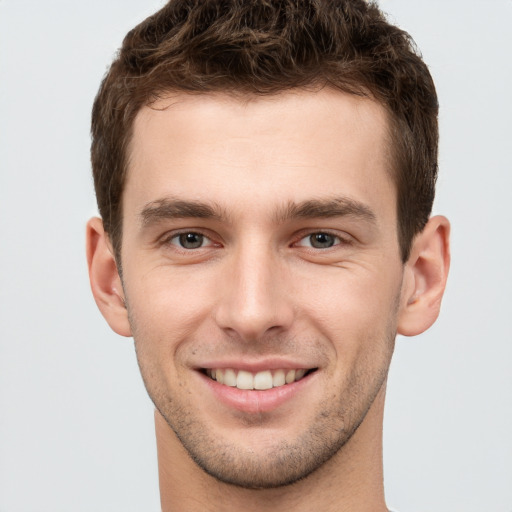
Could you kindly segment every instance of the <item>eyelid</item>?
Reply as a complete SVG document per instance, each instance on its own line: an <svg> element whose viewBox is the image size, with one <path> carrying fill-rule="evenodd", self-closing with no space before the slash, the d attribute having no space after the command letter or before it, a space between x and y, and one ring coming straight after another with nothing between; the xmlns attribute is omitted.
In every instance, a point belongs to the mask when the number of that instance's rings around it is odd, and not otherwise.
<svg viewBox="0 0 512 512"><path fill-rule="evenodd" d="M190 228L186 229L179 229L168 232L160 238L159 243L161 245L171 245L179 250L189 252L193 251L221 245L220 243L214 241L213 236L202 229L198 228ZM196 249L187 249L179 245L179 243L172 243L173 240L184 234L194 234L201 235L205 241L208 241L208 243Z"/></svg>
<svg viewBox="0 0 512 512"><path fill-rule="evenodd" d="M204 235L200 233L192 232L188 232L186 233L176 234L169 239L169 243L178 247L183 250L187 250L188 251L201 249L212 246L213 242L209 238ZM187 235L192 234L201 237L201 244L199 247L189 248L183 247L180 241L181 235Z"/></svg>
<svg viewBox="0 0 512 512"><path fill-rule="evenodd" d="M298 234L295 242L291 245L295 246L308 248L312 249L316 251L324 251L335 248L341 245L349 245L353 243L352 238L347 234L342 234L338 232L327 229L312 229L310 230L304 231ZM331 247L319 249L320 248L315 248L310 245L303 245L300 243L315 234L325 234L331 236L338 241Z"/></svg>

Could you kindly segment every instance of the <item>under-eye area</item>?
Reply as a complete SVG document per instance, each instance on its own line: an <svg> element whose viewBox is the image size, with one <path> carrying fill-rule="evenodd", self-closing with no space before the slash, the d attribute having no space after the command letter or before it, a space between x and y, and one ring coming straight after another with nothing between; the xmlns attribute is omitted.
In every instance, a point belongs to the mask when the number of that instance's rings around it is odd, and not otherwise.
<svg viewBox="0 0 512 512"><path fill-rule="evenodd" d="M245 370L238 370L229 368L207 369L201 369L202 373L221 384L232 387L245 390L266 390L282 386L296 382L315 372L317 368L306 369L302 368L294 369L285 369L265 370L253 373Z"/></svg>

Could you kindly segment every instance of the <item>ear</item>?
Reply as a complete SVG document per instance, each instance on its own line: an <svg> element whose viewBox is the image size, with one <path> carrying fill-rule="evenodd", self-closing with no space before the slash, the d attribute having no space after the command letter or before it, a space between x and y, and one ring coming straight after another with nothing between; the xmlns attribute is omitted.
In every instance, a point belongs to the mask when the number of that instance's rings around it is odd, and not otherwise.
<svg viewBox="0 0 512 512"><path fill-rule="evenodd" d="M421 333L428 329L435 321L439 314L442 297L445 289L450 262L449 239L450 225L448 220L442 216L435 216L430 219L422 232L415 237L412 245L410 258L406 264L402 289L401 306L398 321L398 333L407 336L413 336Z"/></svg>
<svg viewBox="0 0 512 512"><path fill-rule="evenodd" d="M97 305L110 327L117 333L123 336L131 336L131 331L129 323L122 284L108 235L104 230L102 220L96 217L89 220L86 229L86 249L91 289Z"/></svg>

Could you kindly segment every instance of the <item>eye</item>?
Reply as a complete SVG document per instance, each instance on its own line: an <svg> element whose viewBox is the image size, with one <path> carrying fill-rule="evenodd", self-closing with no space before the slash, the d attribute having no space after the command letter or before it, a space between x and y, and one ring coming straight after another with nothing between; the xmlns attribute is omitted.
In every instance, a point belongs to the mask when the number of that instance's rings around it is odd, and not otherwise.
<svg viewBox="0 0 512 512"><path fill-rule="evenodd" d="M326 232L317 232L309 235L303 238L299 241L297 245L304 247L311 247L317 249L327 249L332 247L341 243L340 237L331 234Z"/></svg>
<svg viewBox="0 0 512 512"><path fill-rule="evenodd" d="M205 236L199 233L193 232L185 232L173 236L169 241L170 244L179 246L184 249L190 250L212 245L211 240Z"/></svg>

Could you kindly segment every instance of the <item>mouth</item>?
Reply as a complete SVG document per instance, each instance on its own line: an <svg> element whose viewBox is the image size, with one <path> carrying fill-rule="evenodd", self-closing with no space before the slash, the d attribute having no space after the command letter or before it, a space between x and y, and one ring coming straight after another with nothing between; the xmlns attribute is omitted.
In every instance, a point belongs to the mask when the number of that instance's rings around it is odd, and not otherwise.
<svg viewBox="0 0 512 512"><path fill-rule="evenodd" d="M243 390L258 390L262 391L285 386L299 381L317 370L317 368L277 369L271 369L254 372L232 368L204 368L200 371L213 380L222 385Z"/></svg>

